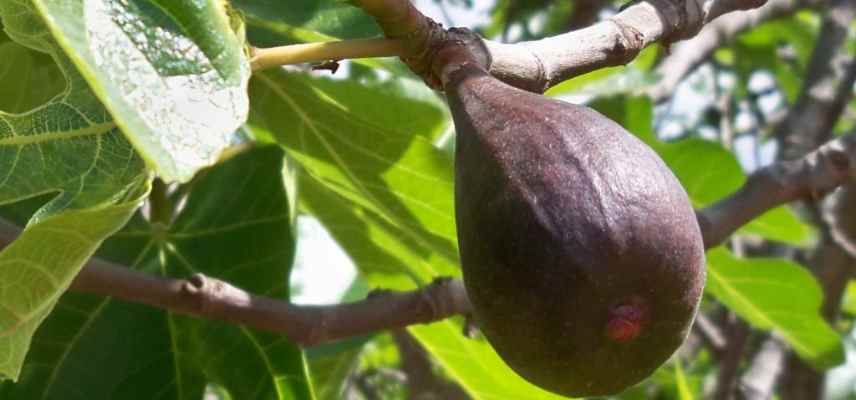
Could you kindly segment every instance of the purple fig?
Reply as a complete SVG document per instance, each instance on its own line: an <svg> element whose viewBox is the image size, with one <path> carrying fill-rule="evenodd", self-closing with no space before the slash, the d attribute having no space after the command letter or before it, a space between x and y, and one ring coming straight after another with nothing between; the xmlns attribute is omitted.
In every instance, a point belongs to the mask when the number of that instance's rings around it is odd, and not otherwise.
<svg viewBox="0 0 856 400"><path fill-rule="evenodd" d="M589 108L520 90L501 82L486 71L489 58L480 40L471 33L453 29L449 35L465 39L447 42L436 54L433 71L443 83L457 132L455 196L459 246L465 284L474 309L474 317L487 340L510 367L527 380L547 390L567 396L613 395L643 380L668 359L685 340L699 305L705 279L704 247L698 223L686 193L674 175L654 151L615 122Z"/></svg>

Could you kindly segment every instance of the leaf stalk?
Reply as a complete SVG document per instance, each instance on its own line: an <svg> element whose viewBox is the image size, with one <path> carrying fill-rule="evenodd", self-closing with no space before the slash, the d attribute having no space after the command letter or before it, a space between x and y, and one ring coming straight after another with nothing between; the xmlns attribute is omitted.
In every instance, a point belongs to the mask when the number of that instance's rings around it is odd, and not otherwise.
<svg viewBox="0 0 856 400"><path fill-rule="evenodd" d="M279 66L335 60L381 57L397 57L404 53L403 41L397 39L374 38L298 44L268 48L253 48L250 62L253 72Z"/></svg>

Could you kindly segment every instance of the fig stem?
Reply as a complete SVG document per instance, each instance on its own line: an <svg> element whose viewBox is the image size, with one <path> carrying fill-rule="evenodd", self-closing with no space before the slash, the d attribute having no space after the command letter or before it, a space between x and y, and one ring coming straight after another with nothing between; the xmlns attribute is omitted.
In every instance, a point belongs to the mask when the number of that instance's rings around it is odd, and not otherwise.
<svg viewBox="0 0 856 400"><path fill-rule="evenodd" d="M373 38L298 44L266 48L253 48L251 52L252 56L250 62L253 71L257 71L278 66L335 60L382 57L397 57L404 53L403 40L382 38Z"/></svg>

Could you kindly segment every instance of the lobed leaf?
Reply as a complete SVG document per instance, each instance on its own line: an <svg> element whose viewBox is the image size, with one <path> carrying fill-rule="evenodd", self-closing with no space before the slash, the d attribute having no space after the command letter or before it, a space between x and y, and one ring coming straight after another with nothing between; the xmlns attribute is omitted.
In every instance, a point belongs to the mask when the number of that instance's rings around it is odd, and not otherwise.
<svg viewBox="0 0 856 400"><path fill-rule="evenodd" d="M234 399L313 399L302 351L279 335L256 331L241 326L177 315L163 310L92 295L67 293L36 335L20 383L0 388L0 397L7 399L200 399L210 383ZM270 146L238 155L194 180L192 193L185 200L171 198L176 202L185 204L172 221L150 222L139 212L127 227L107 241L98 254L102 258L154 274L183 277L196 273L217 277L254 293L284 299L288 298L288 279L295 249L290 205L283 175L283 152Z"/></svg>
<svg viewBox="0 0 856 400"><path fill-rule="evenodd" d="M78 68L94 92L110 111L115 121L143 158L168 182L189 180L197 170L213 163L234 138L234 133L245 120L248 110L246 87L250 72L241 37L233 31L232 22L222 1L168 0L34 0L30 7L15 0L3 0L6 4L38 13L47 23L49 31ZM45 38L46 31L37 30L24 33L28 38Z"/></svg>
<svg viewBox="0 0 856 400"><path fill-rule="evenodd" d="M0 376L17 379L35 331L54 307L59 296L65 291L84 263L105 239L125 224L146 193L148 173L142 161L119 132L109 115L53 40L47 35L40 17L25 3L2 0L0 4L0 18L8 35L0 36L0 51L19 56L1 75L16 103L4 102L4 106L17 112L0 112L0 205L40 196L51 199L32 216L28 226L16 240L0 252L0 355ZM16 86L13 82L34 83L39 78L47 78L37 86ZM46 98L37 93L40 88L47 94L61 89L58 95ZM14 96L21 91L31 92L22 96Z"/></svg>
<svg viewBox="0 0 856 400"><path fill-rule="evenodd" d="M453 212L451 159L425 137L420 135L437 128L444 115L433 106L399 96L393 101L388 97L391 93L348 82L326 82L322 80L308 80L305 76L275 71L260 74L251 82L252 104L251 125L253 133L258 139L278 142L301 166L301 199L338 239L368 242L365 237L354 234L355 225L334 223L329 216L343 213L343 206L310 204L320 198L315 192L352 202L369 213L366 217L388 225L395 231L393 242L409 242L421 249L419 254L433 254L444 259L447 265L454 265L457 259L456 238ZM423 280L429 280L441 273L455 272L456 268L441 268L419 274ZM378 104L387 103L390 113L372 112L362 104ZM340 225L351 232L343 236L338 229ZM402 268L405 264L392 264L391 268Z"/></svg>
<svg viewBox="0 0 856 400"><path fill-rule="evenodd" d="M100 245L102 241L120 228L138 207L146 192L144 187L127 193L124 198L114 204L78 210L71 210L45 218L29 226L15 241L0 252L0 356L0 377L18 379L25 358L36 330L53 309L59 297L68 287L83 265Z"/></svg>

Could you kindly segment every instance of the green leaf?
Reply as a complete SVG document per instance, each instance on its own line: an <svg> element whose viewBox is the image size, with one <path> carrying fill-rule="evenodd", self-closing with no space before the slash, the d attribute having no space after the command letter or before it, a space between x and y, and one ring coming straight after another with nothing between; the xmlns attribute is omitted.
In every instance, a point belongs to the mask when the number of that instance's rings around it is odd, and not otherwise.
<svg viewBox="0 0 856 400"><path fill-rule="evenodd" d="M82 266L100 245L102 241L123 226L138 206L147 190L143 188L131 192L115 204L81 210L68 211L46 218L28 226L16 240L0 252L0 295L0 355L0 377L17 379L35 331L52 310L59 297L68 287Z"/></svg>
<svg viewBox="0 0 856 400"><path fill-rule="evenodd" d="M412 288L437 276L460 274L456 266L417 242L410 240L395 227L375 215L371 211L350 202L333 191L315 183L301 181L301 201L306 209L316 215L348 253L370 283L377 287L402 290ZM461 324L450 319L429 325L409 327L410 331L446 370L475 399L503 399L512 398L545 399L562 398L550 394L530 384L511 371L484 340L471 340L464 337Z"/></svg>
<svg viewBox="0 0 856 400"><path fill-rule="evenodd" d="M681 181L691 197L694 207L703 208L725 198L737 190L745 183L746 179L734 155L715 143L700 139L686 139L673 144L659 144L656 149ZM785 207L777 207L752 220L739 229L738 233L759 235L768 239L800 245L805 245L812 233L811 228L800 221L792 211Z"/></svg>
<svg viewBox="0 0 856 400"><path fill-rule="evenodd" d="M568 398L547 392L529 383L514 372L503 362L488 343L482 339L476 340L467 338L463 335L461 324L450 319L425 326L411 326L409 330L449 373L475 400L531 399L535 400L564 399Z"/></svg>
<svg viewBox="0 0 856 400"><path fill-rule="evenodd" d="M126 1L96 0L35 0L31 3L47 23L50 32L69 55L97 96L106 106L133 145L162 178L168 181L187 181L200 168L212 164L233 139L235 130L245 121L248 105L246 86L250 73L241 38L233 30L222 0L132 0ZM19 1L1 0L4 7L31 9ZM35 31L23 34L35 38L42 37L45 32Z"/></svg>
<svg viewBox="0 0 856 400"><path fill-rule="evenodd" d="M209 381L226 390L233 399L312 399L302 352L279 335L254 331L245 327L182 316L146 306L130 304L104 297L69 292L35 337L32 354L28 358L20 384L6 386L0 394L3 399L66 399L73 395L88 399L200 399ZM279 148L269 146L238 155L197 178L183 208L170 224L150 223L139 212L127 227L107 241L99 253L102 258L154 274L179 277L200 273L219 278L256 294L283 299L288 298L288 281L295 245L283 174L283 153Z"/></svg>
<svg viewBox="0 0 856 400"><path fill-rule="evenodd" d="M694 398L690 386L683 369L682 362L680 358L676 358L674 362L674 368L675 378L677 389L678 395L680 400L693 400Z"/></svg>
<svg viewBox="0 0 856 400"><path fill-rule="evenodd" d="M306 349L306 357L312 376L313 387L317 400L340 400L346 397L344 392L347 387L351 375L358 367L367 344L375 342L380 335L369 335L365 336L354 337L327 344L315 346ZM350 287L338 301L345 303L363 300L369 293L369 289L365 282L358 278L354 280Z"/></svg>
<svg viewBox="0 0 856 400"><path fill-rule="evenodd" d="M34 71L58 79L57 71L66 85L62 92L45 103L35 106L38 96L24 97L21 105L32 105L36 107L23 113L15 114L0 111L0 204L5 204L47 193L55 193L55 197L36 214L34 222L68 208L79 209L102 205L138 182L146 173L143 163L119 132L106 110L92 93L80 75L50 37L38 34L46 32L41 20L30 8L1 0L0 5L0 16L10 37L27 48L8 42L3 43L3 48L21 56L21 60L28 60ZM27 71L9 70L4 74L7 80L32 81Z"/></svg>
<svg viewBox="0 0 856 400"><path fill-rule="evenodd" d="M841 307L842 311L847 313L851 315L856 315L856 281L850 280L847 285L844 294Z"/></svg>
<svg viewBox="0 0 856 400"><path fill-rule="evenodd" d="M708 272L707 291L728 307L757 328L774 331L781 335L799 355L817 369L826 369L842 363L844 359L843 347L839 335L818 315L824 295L814 277L806 269L785 260L756 258L750 259L738 259L722 248L707 252Z"/></svg>
<svg viewBox="0 0 856 400"><path fill-rule="evenodd" d="M6 36L0 24L0 59L4 60L0 65L0 93L4 93L0 98L0 110L14 114L25 112L43 105L62 92L66 85L66 80L61 71L49 55L33 51L13 41Z"/></svg>
<svg viewBox="0 0 856 400"><path fill-rule="evenodd" d="M334 38L357 38L381 35L381 31L373 19L358 8L337 0L292 0L287 2L277 1L233 0L232 4L247 17L248 33L250 39L255 45L276 46L297 42L318 41L323 37Z"/></svg>
<svg viewBox="0 0 856 400"><path fill-rule="evenodd" d="M754 72L767 70L774 74L781 90L789 102L793 103L798 95L803 77L806 70L817 38L820 25L816 13L802 12L791 17L769 21L747 32L739 37L732 46L736 70L741 77L740 84L745 85ZM783 47L794 50L795 60L784 59L779 55Z"/></svg>
<svg viewBox="0 0 856 400"><path fill-rule="evenodd" d="M421 248L447 260L446 264L457 262L456 236L453 207L451 158L432 144L424 135L441 127L444 114L432 104L416 101L390 91L349 82L337 82L319 79L311 80L304 75L273 71L259 74L251 82L252 104L251 124L253 133L257 138L281 143L302 167L304 186L318 186L360 206L379 222L393 226L396 231L395 241L411 241ZM341 212L335 207L313 207L317 217L332 231L336 229L323 214ZM441 268L438 272L451 272L457 268ZM368 106L383 103L385 110ZM430 279L438 274L428 274L423 279Z"/></svg>
<svg viewBox="0 0 856 400"><path fill-rule="evenodd" d="M0 205L40 196L49 200L32 217L28 226L18 238L0 254L0 317L0 376L17 379L34 333L85 262L104 239L123 226L147 192L147 173L143 164L75 69L49 36L41 35L46 32L39 16L23 3L0 1L0 17L9 36L19 44L9 42L5 34L0 40L0 52L15 58L9 69L0 71L4 84L13 97L3 101L3 107L20 113L0 112ZM54 97L44 96L55 92L63 83L66 87ZM16 86L15 82L36 83L30 87Z"/></svg>

